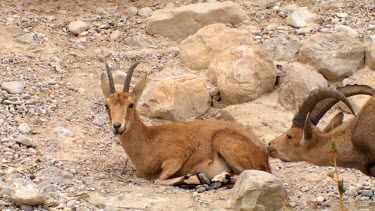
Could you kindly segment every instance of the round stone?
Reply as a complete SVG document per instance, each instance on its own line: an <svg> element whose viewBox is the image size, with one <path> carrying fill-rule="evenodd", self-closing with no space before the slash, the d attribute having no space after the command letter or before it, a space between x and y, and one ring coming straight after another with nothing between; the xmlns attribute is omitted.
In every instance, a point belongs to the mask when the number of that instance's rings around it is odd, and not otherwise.
<svg viewBox="0 0 375 211"><path fill-rule="evenodd" d="M6 82L2 83L1 88L11 94L18 94L22 93L24 89L24 85L20 82L16 81L12 81L10 82Z"/></svg>
<svg viewBox="0 0 375 211"><path fill-rule="evenodd" d="M23 135L19 136L17 140L15 141L26 146L30 146L29 147L33 145L32 139L26 136L21 136Z"/></svg>
<svg viewBox="0 0 375 211"><path fill-rule="evenodd" d="M23 123L19 125L18 129L21 133L25 134L29 133L31 129L29 125L27 123Z"/></svg>
<svg viewBox="0 0 375 211"><path fill-rule="evenodd" d="M73 21L75 22L71 22L68 26L69 31L76 35L78 35L83 32L89 29L89 27L85 22L81 21Z"/></svg>

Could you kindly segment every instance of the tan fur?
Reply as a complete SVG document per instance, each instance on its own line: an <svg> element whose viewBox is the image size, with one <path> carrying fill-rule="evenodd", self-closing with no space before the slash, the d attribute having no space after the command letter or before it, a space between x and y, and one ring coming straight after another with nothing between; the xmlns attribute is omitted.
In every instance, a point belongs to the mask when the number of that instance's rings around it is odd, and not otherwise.
<svg viewBox="0 0 375 211"><path fill-rule="evenodd" d="M151 179L158 179L162 181L191 174L196 174L202 171L210 179L224 172L232 174L238 174L247 169L256 169L271 172L268 160L268 154L266 149L259 139L252 132L234 123L223 121L205 121L183 122L174 123L155 126L147 126L143 124L136 110L136 103L144 88L146 83L146 76L139 82L132 92L128 93L109 93L108 83L105 77L102 80L102 88L112 125L118 122L122 126L117 129L112 126L113 130L117 135L126 153L135 166L138 172L145 177ZM160 184L169 184L181 182L180 178L165 182L160 182ZM133 108L127 108L133 103Z"/></svg>
<svg viewBox="0 0 375 211"><path fill-rule="evenodd" d="M321 131L309 122L305 123L305 127L311 127L312 132L312 136L309 140L304 140L304 129L298 127L293 124L288 131L270 142L268 149L270 156L286 161L306 161L313 164L321 166L332 166L333 156L330 150L330 144L333 139L336 142L338 166L358 169L368 176L375 176L375 97L373 95L361 109L356 116L350 119L340 126L339 122L331 131L326 133Z"/></svg>

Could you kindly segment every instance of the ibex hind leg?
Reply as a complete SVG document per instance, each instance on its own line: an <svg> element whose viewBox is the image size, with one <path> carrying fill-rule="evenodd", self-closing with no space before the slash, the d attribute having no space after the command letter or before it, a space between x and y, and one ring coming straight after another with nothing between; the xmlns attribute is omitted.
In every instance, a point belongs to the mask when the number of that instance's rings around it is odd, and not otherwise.
<svg viewBox="0 0 375 211"><path fill-rule="evenodd" d="M160 178L155 181L156 184L173 186L184 185L198 185L202 184L202 179L198 176L200 175L188 175L172 178L171 177L177 173L180 169L181 168L183 163L184 163L182 159L171 159L164 161L161 166L162 170L162 171L159 177Z"/></svg>
<svg viewBox="0 0 375 211"><path fill-rule="evenodd" d="M162 171L161 172L158 179L154 182L157 184L168 185L174 185L180 182L181 179L182 181L184 177L172 178L171 177L182 167L183 161L179 159L170 159L164 161L161 166Z"/></svg>
<svg viewBox="0 0 375 211"><path fill-rule="evenodd" d="M231 169L233 174L237 175L241 173L245 170L260 170L268 172L272 172L271 171L268 161L268 155L260 148L252 142L245 136L241 134L218 132L215 136L213 143L216 150L219 154L225 161L230 169Z"/></svg>

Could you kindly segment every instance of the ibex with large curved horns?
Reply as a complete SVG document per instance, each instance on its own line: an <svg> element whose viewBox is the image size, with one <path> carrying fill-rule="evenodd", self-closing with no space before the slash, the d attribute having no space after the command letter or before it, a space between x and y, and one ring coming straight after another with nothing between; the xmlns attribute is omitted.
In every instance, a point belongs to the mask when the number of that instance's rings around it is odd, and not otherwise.
<svg viewBox="0 0 375 211"><path fill-rule="evenodd" d="M375 90L369 86L359 85L350 85L336 89L319 89L312 92L304 101L298 112L294 117L290 129L285 133L270 142L268 148L271 157L279 158L284 161L288 162L297 161L306 161L315 165L322 166L332 166L332 155L330 152L330 142L335 139L337 154L337 165L341 167L354 168L358 169L365 174L371 176L375 176ZM340 121L334 128L321 131L315 126L327 111L340 100L344 102L354 114L352 107L346 98L353 95L364 94L372 96L358 112L356 116L348 120L341 125L343 115L336 116L333 121ZM330 126L335 125L330 122Z"/></svg>
<svg viewBox="0 0 375 211"><path fill-rule="evenodd" d="M106 63L108 79L102 74L102 89L105 99L105 104L113 131L119 139L126 153L140 174L149 179L157 179L157 183L167 185L200 184L208 184L212 182L211 186L215 188L220 187L222 183L235 183L235 176L248 169L253 169L271 172L268 160L268 153L262 142L250 131L234 123L223 121L205 121L183 122L151 126L147 126L143 124L136 109L136 104L146 84L147 74L142 78L134 88L132 92L129 92L129 86L133 71L139 63L135 63L129 69L125 83L123 92L115 93L115 89L110 68Z"/></svg>

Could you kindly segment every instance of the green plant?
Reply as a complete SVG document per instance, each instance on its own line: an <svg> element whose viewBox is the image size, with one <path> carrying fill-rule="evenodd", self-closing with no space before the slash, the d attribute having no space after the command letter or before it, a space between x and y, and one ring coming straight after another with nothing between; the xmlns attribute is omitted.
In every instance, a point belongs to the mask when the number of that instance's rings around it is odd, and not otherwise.
<svg viewBox="0 0 375 211"><path fill-rule="evenodd" d="M335 181L339 196L339 209L340 211L344 211L345 209L343 201L343 197L346 190L344 186L344 180L340 178L339 171L337 165L337 156L336 143L334 139L333 138L330 144L330 151L333 155L333 165L335 170L334 174L327 175Z"/></svg>

